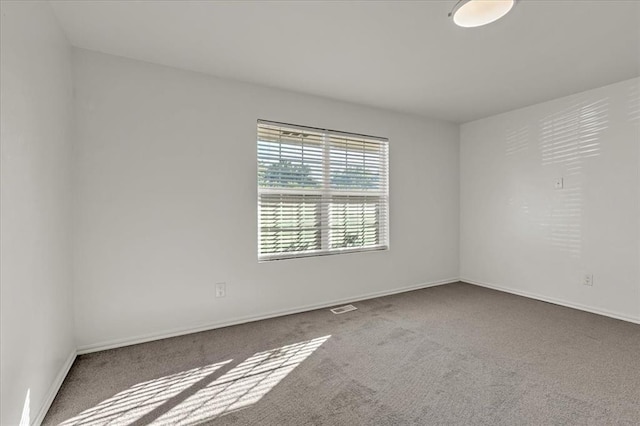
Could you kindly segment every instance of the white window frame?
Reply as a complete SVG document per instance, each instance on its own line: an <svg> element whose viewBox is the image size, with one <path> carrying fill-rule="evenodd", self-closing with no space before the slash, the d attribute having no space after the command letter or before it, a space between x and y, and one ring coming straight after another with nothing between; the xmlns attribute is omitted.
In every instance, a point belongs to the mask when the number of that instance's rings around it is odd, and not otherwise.
<svg viewBox="0 0 640 426"><path fill-rule="evenodd" d="M280 126L304 131L323 132L324 136L323 147L324 153L322 161L323 175L322 187L315 189L291 188L271 188L261 187L257 183L257 244L258 260L261 262L349 253L379 251L389 250L390 246L389 215L390 206L389 191L389 142L387 138L351 133L265 120L257 120L258 133L261 124ZM294 252L282 252L261 254L261 212L260 208L262 195L315 195L321 198L321 205L330 206L332 200L338 197L365 197L378 199L378 205L383 207L381 216L378 217L378 231L380 240L379 245L337 248L330 248L330 225L329 208L320 208L320 249ZM337 135L379 141L384 151L383 168L384 172L383 181L380 189L376 191L366 190L338 190L331 188L330 155L330 146L328 138Z"/></svg>

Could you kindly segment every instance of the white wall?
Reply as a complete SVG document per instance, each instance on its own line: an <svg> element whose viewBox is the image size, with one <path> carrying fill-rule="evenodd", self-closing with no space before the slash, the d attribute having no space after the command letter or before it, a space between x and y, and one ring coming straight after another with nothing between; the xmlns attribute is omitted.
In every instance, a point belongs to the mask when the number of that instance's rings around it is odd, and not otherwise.
<svg viewBox="0 0 640 426"><path fill-rule="evenodd" d="M251 85L87 51L74 50L74 69L76 80L77 157L74 244L76 263L74 275L77 336L81 350L207 325L442 280L458 278L458 229L459 177L458 126L440 122ZM391 250L387 251L257 263L256 153L256 119L266 119L388 137L390 141ZM227 282L227 298L214 299L214 283Z"/></svg>
<svg viewBox="0 0 640 426"><path fill-rule="evenodd" d="M50 401L75 351L75 342L73 337L71 279L70 173L72 93L70 47L58 27L49 4L41 2L2 2L0 7L1 19L1 96L0 106L1 134L1 354L1 425L16 425L20 423L27 395L29 400L24 419L37 420L39 411Z"/></svg>
<svg viewBox="0 0 640 426"><path fill-rule="evenodd" d="M640 81L638 78L466 124L461 127L461 279L549 300L558 301L631 320L640 320L640 171ZM594 274L594 287L583 286L582 281L584 273ZM564 189L554 190L555 177L564 177Z"/></svg>

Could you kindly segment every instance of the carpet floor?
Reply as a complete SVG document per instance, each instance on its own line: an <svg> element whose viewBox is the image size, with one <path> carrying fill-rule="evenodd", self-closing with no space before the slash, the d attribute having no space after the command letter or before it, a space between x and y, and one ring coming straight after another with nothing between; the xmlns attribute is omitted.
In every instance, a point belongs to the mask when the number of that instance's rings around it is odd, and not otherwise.
<svg viewBox="0 0 640 426"><path fill-rule="evenodd" d="M353 303L359 309L338 316L324 309L84 355L78 357L46 417L44 425L169 425L188 424L235 425L413 425L458 424L481 425L640 425L640 325L630 323L462 283L456 283Z"/></svg>

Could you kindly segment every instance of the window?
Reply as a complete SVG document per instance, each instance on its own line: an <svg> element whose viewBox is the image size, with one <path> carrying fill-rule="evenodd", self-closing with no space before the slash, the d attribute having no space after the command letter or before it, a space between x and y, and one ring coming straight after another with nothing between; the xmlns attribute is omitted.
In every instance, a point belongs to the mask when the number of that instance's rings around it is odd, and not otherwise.
<svg viewBox="0 0 640 426"><path fill-rule="evenodd" d="M258 168L258 248L259 260L269 260L388 248L388 139L264 121L258 122L257 146Z"/></svg>

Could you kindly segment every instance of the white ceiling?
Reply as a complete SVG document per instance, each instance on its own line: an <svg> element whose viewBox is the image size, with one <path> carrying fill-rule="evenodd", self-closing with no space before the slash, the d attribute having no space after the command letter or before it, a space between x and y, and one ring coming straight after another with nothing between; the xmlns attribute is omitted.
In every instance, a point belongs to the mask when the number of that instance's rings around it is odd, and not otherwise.
<svg viewBox="0 0 640 426"><path fill-rule="evenodd" d="M634 77L640 74L640 1L593 0L573 1L521 0L505 18L485 27L466 29L456 27L446 16L457 0L437 1L300 2L126 1L52 1L55 12L71 43L78 47L275 87L458 122L468 121Z"/></svg>

